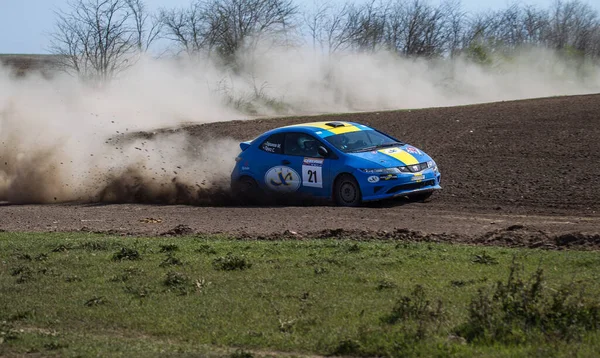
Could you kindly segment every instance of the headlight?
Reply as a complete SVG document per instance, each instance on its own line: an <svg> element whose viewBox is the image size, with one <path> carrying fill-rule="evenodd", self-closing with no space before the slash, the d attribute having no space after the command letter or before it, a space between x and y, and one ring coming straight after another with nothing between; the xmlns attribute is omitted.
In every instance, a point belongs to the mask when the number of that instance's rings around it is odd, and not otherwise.
<svg viewBox="0 0 600 358"><path fill-rule="evenodd" d="M427 162L427 167L434 170L435 173L439 172L439 170L436 163L432 160L431 160Z"/></svg>
<svg viewBox="0 0 600 358"><path fill-rule="evenodd" d="M401 172L402 171L398 168L394 167L395 168L386 168L368 169L363 169L365 168L358 169L362 172L370 174L397 174Z"/></svg>

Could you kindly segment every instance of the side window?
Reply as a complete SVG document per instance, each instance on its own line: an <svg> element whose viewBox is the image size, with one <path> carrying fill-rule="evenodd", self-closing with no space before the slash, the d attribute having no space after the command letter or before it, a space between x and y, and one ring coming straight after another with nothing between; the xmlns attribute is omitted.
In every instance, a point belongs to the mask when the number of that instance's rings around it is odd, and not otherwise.
<svg viewBox="0 0 600 358"><path fill-rule="evenodd" d="M284 153L287 155L310 157L318 158L322 156L318 152L318 148L321 143L316 139L309 134L301 133L287 133L285 137Z"/></svg>
<svg viewBox="0 0 600 358"><path fill-rule="evenodd" d="M285 135L284 133L278 133L270 136L260 145L260 149L267 152L275 154L283 154L283 143Z"/></svg>

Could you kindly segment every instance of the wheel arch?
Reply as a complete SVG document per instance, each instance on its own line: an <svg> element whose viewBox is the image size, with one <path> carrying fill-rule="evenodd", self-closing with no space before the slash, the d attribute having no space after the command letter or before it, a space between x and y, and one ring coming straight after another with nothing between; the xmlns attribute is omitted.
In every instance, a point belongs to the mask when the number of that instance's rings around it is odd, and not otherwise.
<svg viewBox="0 0 600 358"><path fill-rule="evenodd" d="M237 177L236 179L232 180L230 185L233 191L237 185L241 183L245 180L249 180L253 181L256 185L256 186L260 188L260 183L251 175L246 173Z"/></svg>
<svg viewBox="0 0 600 358"><path fill-rule="evenodd" d="M346 206L360 206L362 202L362 189L358 180L356 176L351 172L343 171L336 175L335 179L333 183L332 199L336 204ZM354 199L352 203L346 200L344 204L340 204L341 199L336 196L340 194L337 189L338 185L341 185L340 181L342 177L346 177L345 183L350 179L352 181L356 191L357 191L355 201Z"/></svg>
<svg viewBox="0 0 600 358"><path fill-rule="evenodd" d="M246 173L241 175L236 179L236 181L240 181L247 178L256 181L256 179L251 175Z"/></svg>
<svg viewBox="0 0 600 358"><path fill-rule="evenodd" d="M336 185L339 179L344 175L349 175L354 177L357 182L358 182L355 175L350 172L346 170L341 170L343 171L338 172L335 176L331 182L330 194L330 198L335 201L335 191Z"/></svg>

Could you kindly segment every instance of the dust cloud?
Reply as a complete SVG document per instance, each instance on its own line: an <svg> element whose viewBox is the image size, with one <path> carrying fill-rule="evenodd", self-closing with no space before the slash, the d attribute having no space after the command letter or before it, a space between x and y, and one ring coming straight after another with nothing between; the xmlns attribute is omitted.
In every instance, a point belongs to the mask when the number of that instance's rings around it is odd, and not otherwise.
<svg viewBox="0 0 600 358"><path fill-rule="evenodd" d="M237 139L205 136L192 138L180 131L163 131L150 135L139 135L140 130L150 133L159 128L176 128L185 123L204 123L264 116L447 106L527 98L600 92L600 67L590 63L571 63L548 50L530 49L512 56L493 59L484 65L473 63L466 59L444 60L402 59L387 53L325 56L306 49L270 50L239 58L236 70L201 60L142 59L110 83L103 85L87 84L65 74L57 73L49 78L33 73L17 78L6 68L0 68L0 200L13 203L92 202L145 202L150 203L215 205L229 202L229 176L239 149Z"/></svg>
<svg viewBox="0 0 600 358"><path fill-rule="evenodd" d="M203 203L208 193L225 191L230 185L227 180L239 148L238 142L227 138L191 138L182 133L158 133L149 139L134 134L186 122L207 122L234 119L240 116L214 100L204 83L176 70L176 66L150 62L140 64L120 78L105 86L90 86L66 75L58 75L49 80L34 73L24 78L13 78L5 68L0 75L0 200L15 203L44 203L77 201L90 202L103 201L114 202L135 201L173 203Z"/></svg>
<svg viewBox="0 0 600 358"><path fill-rule="evenodd" d="M242 58L245 73L253 73L257 87L264 86L265 97L273 98L289 105L293 114L311 112L311 113L378 110L452 106L528 98L595 93L600 91L600 64L566 59L547 49L533 48L520 51L510 56L504 55L490 56L486 64L476 64L464 57L448 60L407 59L385 52L373 54L341 54L329 57L306 50L269 51L259 58Z"/></svg>

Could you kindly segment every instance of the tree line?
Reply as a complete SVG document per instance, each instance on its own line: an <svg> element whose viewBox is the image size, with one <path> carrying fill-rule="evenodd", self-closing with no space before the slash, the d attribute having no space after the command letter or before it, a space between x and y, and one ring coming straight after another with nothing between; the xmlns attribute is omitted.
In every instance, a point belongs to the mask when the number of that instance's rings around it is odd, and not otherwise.
<svg viewBox="0 0 600 358"><path fill-rule="evenodd" d="M310 46L326 55L351 52L371 53L385 51L408 57L446 58L465 55L475 61L486 62L491 53L511 51L525 47L542 47L556 50L566 55L595 60L600 59L600 18L596 9L587 3L577 0L558 0L547 9L531 5L513 4L501 10L472 13L465 12L458 0L447 0L436 6L425 0L397 0L385 1L373 0L358 4L350 1L340 5L316 0L314 5L302 8L292 0L192 0L187 8L163 9L151 14L143 0L72 0L66 8L56 12L56 26L52 34L52 53L59 55L65 68L82 76L107 79L133 64L137 55L147 52L154 47L168 48L180 55L207 56L227 65L235 63L237 53L254 50L261 40L280 46Z"/></svg>

